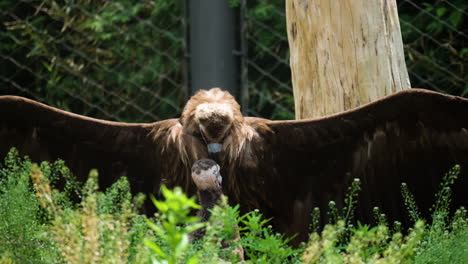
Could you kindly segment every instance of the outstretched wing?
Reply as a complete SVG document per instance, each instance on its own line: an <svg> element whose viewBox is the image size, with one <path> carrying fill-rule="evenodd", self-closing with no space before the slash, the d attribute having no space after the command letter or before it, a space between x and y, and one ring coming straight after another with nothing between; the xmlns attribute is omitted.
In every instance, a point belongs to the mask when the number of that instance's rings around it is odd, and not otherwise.
<svg viewBox="0 0 468 264"><path fill-rule="evenodd" d="M25 98L10 96L0 96L0 156L4 157L11 147L16 147L22 155L28 155L35 161L63 159L78 178L85 179L92 168L97 168L100 175L100 183L103 188L110 185L119 177L124 175L128 177L134 191L153 192L155 187L159 186L158 158L155 153L153 138L150 136L150 132L162 125L174 120L163 121L150 124L131 124L112 122L89 118L56 109Z"/></svg>
<svg viewBox="0 0 468 264"><path fill-rule="evenodd" d="M421 209L425 212L433 204L434 195L442 177L454 164L460 164L462 168L461 176L455 185L454 201L456 205L468 205L468 176L468 100L461 98L422 90L412 89L392 95L354 110L318 119L295 121L264 121L272 129L270 157L272 168L259 168L259 171L268 171L271 176L265 175L266 187L272 207L272 214L281 230L291 234L298 233L302 236L306 236L312 209L317 206L323 209L327 209L329 201L334 200L341 207L348 187L354 178L358 178L362 181L357 213L359 218L369 222L372 218L372 208L377 205L391 219L402 219L407 216L401 193L401 183L406 182Z"/></svg>

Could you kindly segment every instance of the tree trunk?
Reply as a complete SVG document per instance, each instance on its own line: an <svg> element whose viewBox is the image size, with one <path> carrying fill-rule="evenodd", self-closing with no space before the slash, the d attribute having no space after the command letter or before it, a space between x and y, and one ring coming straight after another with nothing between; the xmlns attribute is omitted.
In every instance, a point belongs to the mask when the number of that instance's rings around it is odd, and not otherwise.
<svg viewBox="0 0 468 264"><path fill-rule="evenodd" d="M367 103L397 91L410 88L410 83L405 63L401 34L395 0L356 0L352 1L316 0L286 0L287 27L290 50L290 61L295 103L296 119L317 117L344 111Z"/></svg>

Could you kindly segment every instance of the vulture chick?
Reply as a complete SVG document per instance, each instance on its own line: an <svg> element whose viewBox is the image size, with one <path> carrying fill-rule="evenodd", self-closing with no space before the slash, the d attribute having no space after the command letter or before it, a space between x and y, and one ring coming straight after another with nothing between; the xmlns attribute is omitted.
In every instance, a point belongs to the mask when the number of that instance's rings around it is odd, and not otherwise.
<svg viewBox="0 0 468 264"><path fill-rule="evenodd" d="M372 207L377 206L392 220L407 222L408 218L401 194L400 184L405 182L415 197L419 207L427 215L442 176L455 164L461 164L461 174L454 186L453 206L468 205L468 176L468 99L417 89L405 90L352 110L316 119L289 121L276 121L242 116L239 105L228 92L215 88L197 92L187 103L180 118L145 124L128 124L95 119L70 113L24 98L12 96L0 96L0 155L4 155L13 146L36 161L63 158L78 178L85 178L91 168L99 169L101 186L106 187L124 174L129 178L133 191L157 194L161 182L170 187L181 186L192 196L196 190L191 175L191 168L195 161L211 157L220 165L223 178L222 190L233 204L240 203L242 213L258 208L267 218L273 217L272 224L278 231L291 235L298 233L297 241L306 240L313 207L320 207L324 212L331 199L341 208L348 187L355 177L361 179L361 188L356 215L361 222L373 221Z"/></svg>
<svg viewBox="0 0 468 264"><path fill-rule="evenodd" d="M211 215L210 209L211 211L220 200L222 193L222 177L220 173L220 166L214 161L210 159L202 159L197 161L196 161L192 167L192 173L191 175L197 189L197 196L201 206L201 209L197 211L197 216L204 222L208 221ZM195 241L205 234L205 228L202 228L191 233L190 238L191 241ZM244 254L242 246L240 244L236 247L235 252L239 257L240 260L244 260ZM237 235L234 237L233 241L238 241L240 238L237 225L233 227ZM222 247L228 247L231 241L226 241L222 240Z"/></svg>
<svg viewBox="0 0 468 264"><path fill-rule="evenodd" d="M197 189L197 196L201 206L201 209L197 212L197 216L204 222L208 221L211 214L210 210L216 205L217 205L223 193L222 190L222 178L220 174L220 168L218 164L214 161L210 159L202 159L195 162L192 168L192 173L191 175Z"/></svg>

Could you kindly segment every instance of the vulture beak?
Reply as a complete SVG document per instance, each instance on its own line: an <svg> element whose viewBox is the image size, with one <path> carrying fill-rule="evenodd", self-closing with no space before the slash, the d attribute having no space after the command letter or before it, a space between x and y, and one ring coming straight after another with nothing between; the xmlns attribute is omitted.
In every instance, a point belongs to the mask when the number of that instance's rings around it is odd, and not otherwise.
<svg viewBox="0 0 468 264"><path fill-rule="evenodd" d="M229 105L217 103L205 103L197 106L195 116L199 127L199 131L207 147L208 153L210 158L220 164L220 154L223 148L223 141L228 135L232 125L234 117L233 111Z"/></svg>
<svg viewBox="0 0 468 264"><path fill-rule="evenodd" d="M207 147L209 158L213 160L218 163L220 162L220 154L222 150L223 145L222 144L222 141L220 141L221 143L217 142L212 142L209 140L207 140L207 137L205 133L206 133L203 125L201 123L200 126L200 133Z"/></svg>
<svg viewBox="0 0 468 264"><path fill-rule="evenodd" d="M220 162L220 153L222 149L222 144L218 143L211 143L207 144L207 145L209 157L218 163Z"/></svg>

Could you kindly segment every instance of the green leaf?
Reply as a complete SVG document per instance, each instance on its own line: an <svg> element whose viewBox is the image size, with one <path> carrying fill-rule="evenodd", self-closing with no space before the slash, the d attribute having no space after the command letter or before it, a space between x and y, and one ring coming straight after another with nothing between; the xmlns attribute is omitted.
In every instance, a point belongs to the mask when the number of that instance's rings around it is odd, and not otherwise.
<svg viewBox="0 0 468 264"><path fill-rule="evenodd" d="M446 12L447 10L447 8L443 7L442 8L438 8L436 9L436 13L438 17L442 17Z"/></svg>
<svg viewBox="0 0 468 264"><path fill-rule="evenodd" d="M189 233L204 227L205 226L207 225L204 223L196 223L198 224L193 224L186 227L186 231L189 232Z"/></svg>
<svg viewBox="0 0 468 264"><path fill-rule="evenodd" d="M450 23L454 26L458 28L462 21L462 12L456 10L450 14L449 19Z"/></svg>
<svg viewBox="0 0 468 264"><path fill-rule="evenodd" d="M180 241L176 247L175 248L175 252L177 256L181 256L182 254L185 250L189 244L188 234L183 234L181 237Z"/></svg>
<svg viewBox="0 0 468 264"><path fill-rule="evenodd" d="M191 258L187 261L187 264L194 264L198 263L198 257L195 256Z"/></svg>
<svg viewBox="0 0 468 264"><path fill-rule="evenodd" d="M146 239L144 239L144 243L153 250L156 254L162 258L167 258L167 256L162 250L162 249L153 242Z"/></svg>
<svg viewBox="0 0 468 264"><path fill-rule="evenodd" d="M168 211L169 207L167 203L162 202L158 201L153 201L155 205L158 209L159 211L164 212Z"/></svg>
<svg viewBox="0 0 468 264"><path fill-rule="evenodd" d="M468 48L463 48L460 52L460 56L463 57L467 55L468 53Z"/></svg>

